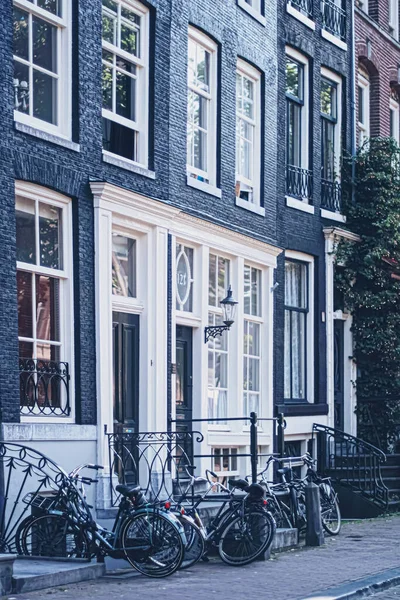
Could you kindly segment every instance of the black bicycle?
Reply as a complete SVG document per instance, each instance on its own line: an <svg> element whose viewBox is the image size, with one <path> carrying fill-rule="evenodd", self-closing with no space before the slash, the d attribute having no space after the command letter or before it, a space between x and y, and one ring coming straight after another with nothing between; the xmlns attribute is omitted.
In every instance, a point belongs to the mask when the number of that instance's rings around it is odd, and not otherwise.
<svg viewBox="0 0 400 600"><path fill-rule="evenodd" d="M112 530L107 530L93 520L90 508L86 501L83 484L93 484L96 480L89 477L82 477L79 473L83 468L100 469L98 465L87 464L76 468L60 486L59 491L51 495L42 494L26 495L25 502L35 507L37 514L28 517L19 525L15 538L17 554L33 556L70 557L89 559L94 556L102 563L105 556L125 559L139 572L150 577L163 577L173 574L180 566L183 559L186 540L183 528L174 515L161 508L150 505L139 487L117 486L116 490L122 496Z"/></svg>
<svg viewBox="0 0 400 600"><path fill-rule="evenodd" d="M188 473L188 486L174 505L172 509L184 528L186 540L185 553L182 566L189 567L202 558L207 560L207 553L212 547L216 548L222 560L229 565L240 566L248 564L264 554L273 541L276 525L272 515L265 509L264 490L257 484L249 485L247 481L241 480L228 480L233 489L229 489L218 481L218 476L211 471L206 470L206 479L201 477L195 477ZM198 512L199 505L203 503L218 500L221 504L219 510L209 525L205 526ZM196 497L190 494L196 484L205 484L207 489Z"/></svg>

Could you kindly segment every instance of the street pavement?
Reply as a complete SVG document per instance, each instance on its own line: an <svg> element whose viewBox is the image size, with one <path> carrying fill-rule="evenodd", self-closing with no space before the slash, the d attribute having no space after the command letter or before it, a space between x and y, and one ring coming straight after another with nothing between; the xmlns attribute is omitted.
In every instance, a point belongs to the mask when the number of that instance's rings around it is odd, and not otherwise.
<svg viewBox="0 0 400 600"><path fill-rule="evenodd" d="M132 600L133 596L145 600L188 600L206 598L226 598L231 597L243 599L258 598L262 600L302 600L317 592L322 592L318 597L324 600L330 596L324 593L329 588L354 581L391 568L400 568L400 515L385 518L344 524L340 535L333 538L327 536L325 546L317 548L303 548L276 554L268 561L254 563L245 567L230 567L217 560L198 564L190 570L181 571L166 579L154 580L139 576L131 576L118 579L105 578L100 580L18 595L18 600L35 600L47 598L54 600ZM400 586L391 590L387 590L375 596L378 600L400 599Z"/></svg>

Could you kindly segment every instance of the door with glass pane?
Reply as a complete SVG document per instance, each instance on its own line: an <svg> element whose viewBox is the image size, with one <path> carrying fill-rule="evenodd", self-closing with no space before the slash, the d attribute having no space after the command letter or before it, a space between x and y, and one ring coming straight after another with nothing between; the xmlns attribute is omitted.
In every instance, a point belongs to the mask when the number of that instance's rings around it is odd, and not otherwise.
<svg viewBox="0 0 400 600"><path fill-rule="evenodd" d="M114 362L113 387L114 427L114 431L131 432L138 432L139 404L139 315L117 312L113 312L113 354Z"/></svg>
<svg viewBox="0 0 400 600"><path fill-rule="evenodd" d="M177 432L186 432L190 433L192 430L192 425L191 421L192 417L193 361L192 354L192 328L184 326L177 326L176 331L176 428ZM185 452L190 463L192 462L193 448L191 439L185 439L183 445L182 451Z"/></svg>

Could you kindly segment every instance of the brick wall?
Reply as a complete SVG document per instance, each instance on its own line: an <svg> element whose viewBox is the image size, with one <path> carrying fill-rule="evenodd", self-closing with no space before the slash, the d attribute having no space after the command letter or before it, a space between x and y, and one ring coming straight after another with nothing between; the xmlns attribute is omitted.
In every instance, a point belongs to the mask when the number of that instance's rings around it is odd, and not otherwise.
<svg viewBox="0 0 400 600"><path fill-rule="evenodd" d="M344 149L351 150L351 50L352 46L351 29L351 1L347 0L342 4L346 11L347 22L346 35L347 51L343 50L321 36L322 20L319 8L320 3L314 1L314 12L315 32L291 15L286 12L286 1L279 2L278 25L278 49L279 71L278 116L277 231L278 245L286 249L305 253L314 256L315 271L314 326L315 332L314 349L315 403L326 406L326 335L323 314L325 310L325 265L323 226L341 225L321 218L320 169L321 165L320 114L320 95L321 67L326 67L342 77L343 90L342 145ZM285 153L286 125L285 118L286 110L285 87L285 45L295 48L309 59L310 77L310 146L309 167L313 172L313 204L316 211L313 215L285 206ZM284 347L283 342L284 320L284 254L279 257L276 279L280 284L275 294L274 385L274 402L288 414L313 414L319 410L314 406L296 407L283 407L284 389Z"/></svg>
<svg viewBox="0 0 400 600"><path fill-rule="evenodd" d="M389 103L392 89L398 92L400 89L398 71L400 64L400 44L389 35L388 21L389 17L388 8L388 0L370 0L369 7L369 16L356 7L355 12L355 50L357 66L368 72L370 83L370 135L375 136L390 136L390 120ZM358 90L356 86L356 95Z"/></svg>

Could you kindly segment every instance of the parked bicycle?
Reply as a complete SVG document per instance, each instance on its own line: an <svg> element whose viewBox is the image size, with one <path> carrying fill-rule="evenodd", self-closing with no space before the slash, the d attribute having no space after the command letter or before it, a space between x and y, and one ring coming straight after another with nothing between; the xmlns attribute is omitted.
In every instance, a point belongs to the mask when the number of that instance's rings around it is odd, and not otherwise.
<svg viewBox="0 0 400 600"><path fill-rule="evenodd" d="M183 559L186 540L183 528L174 515L158 507L150 505L139 487L129 487L125 485L119 485L115 488L121 496L117 514L112 530L107 530L93 520L84 490L84 485L94 483L95 479L81 476L80 472L85 468L99 470L99 465L85 464L74 470L61 484L58 492L51 495L41 493L25 497L25 502L35 508L38 514L27 517L19 526L15 538L17 552L22 555L90 558L96 555L98 562L103 562L105 556L125 559L139 572L150 577L163 577L173 574L180 566Z"/></svg>
<svg viewBox="0 0 400 600"><path fill-rule="evenodd" d="M341 515L336 492L333 487L330 478L321 478L315 470L315 461L308 452L300 457L277 458L272 455L268 460L265 468L259 475L261 485L265 486L268 506L276 521L278 527L296 527L301 531L305 529L306 523L306 513L305 490L307 483L311 481L319 486L322 524L327 533L331 535L337 535L341 528ZM267 473L270 465L275 462L280 465L276 472L282 481L272 485L267 479ZM300 461L308 469L304 478L295 477L292 464ZM288 462L289 466L281 466L282 462Z"/></svg>
<svg viewBox="0 0 400 600"><path fill-rule="evenodd" d="M217 548L219 555L224 562L230 565L239 566L248 564L264 554L272 543L276 528L275 520L265 508L264 493L262 487L257 484L249 484L242 480L228 480L233 489L229 489L218 481L218 475L206 469L206 478L195 477L187 471L188 477L188 486L171 508L183 526L187 542L182 566L186 568L192 566L202 558L207 560L207 554L213 548ZM198 509L201 503L218 500L221 504L216 515L211 521L209 525L205 526L200 516ZM205 485L206 489L195 497L193 493L195 486Z"/></svg>

